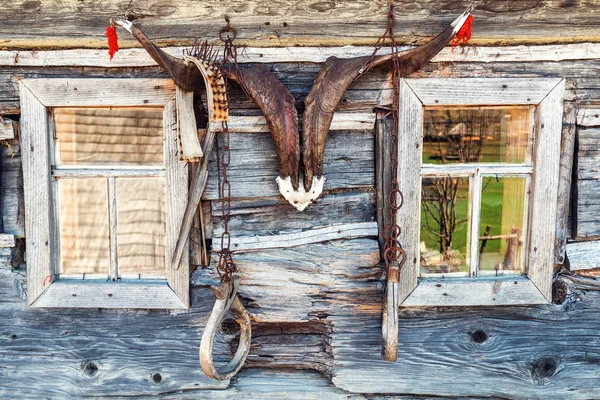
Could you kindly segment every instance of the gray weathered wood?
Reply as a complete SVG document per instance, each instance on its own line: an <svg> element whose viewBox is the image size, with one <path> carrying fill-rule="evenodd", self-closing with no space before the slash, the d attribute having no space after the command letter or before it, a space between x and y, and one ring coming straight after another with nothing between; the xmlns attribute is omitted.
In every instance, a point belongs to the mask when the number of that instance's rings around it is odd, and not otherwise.
<svg viewBox="0 0 600 400"><path fill-rule="evenodd" d="M577 109L575 104L571 102L565 102L564 110L563 123L561 146L557 213L554 252L554 263L562 265L565 261L565 248L569 232L568 222L571 198L572 187L573 165L574 151L576 135L576 129Z"/></svg>
<svg viewBox="0 0 600 400"><path fill-rule="evenodd" d="M6 234L2 233L4 234L0 234L0 248L7 248L14 247L15 245L15 236L11 234Z"/></svg>
<svg viewBox="0 0 600 400"><path fill-rule="evenodd" d="M502 277L498 278L482 277L475 280L470 278L460 279L424 279L400 307L429 306L491 306L529 304L546 304L547 300L530 280L525 277L518 276L516 277Z"/></svg>
<svg viewBox="0 0 600 400"><path fill-rule="evenodd" d="M564 87L565 82L561 81L544 99L538 106L538 119L536 129L536 143L534 152L535 166L536 171L533 178L533 192L530 204L530 230L527 275L549 302L552 298L552 268L554 257L554 241L559 180L560 152L563 112Z"/></svg>
<svg viewBox="0 0 600 400"><path fill-rule="evenodd" d="M481 63L498 62L520 62L582 60L594 60L600 58L600 43L589 43L558 44L557 45L482 47L468 47L463 51L453 51L446 47L431 60L435 63L446 62L477 62ZM135 67L156 66L156 63L144 49L136 48L124 48L119 51L118 56L111 60L106 57L105 49L79 49L30 51L0 50L0 66L55 67L59 66L118 67ZM372 46L316 47L245 47L244 52L238 54L238 63L255 63L306 62L321 63L331 56L343 58L370 56L373 50ZM189 47L167 47L161 49L177 57L183 57L185 51ZM378 54L389 54L389 48L381 48ZM412 46L401 46L400 51L408 50Z"/></svg>
<svg viewBox="0 0 600 400"><path fill-rule="evenodd" d="M28 284L28 300L30 305L34 303L50 285L53 277L51 240L50 211L50 170L48 150L49 146L49 138L47 132L48 117L46 108L38 99L34 93L22 82L20 86L20 90L22 117L22 133L21 142L23 166L24 189L27 244Z"/></svg>
<svg viewBox="0 0 600 400"><path fill-rule="evenodd" d="M18 130L18 123L7 118L0 117L0 140L15 139L15 131Z"/></svg>
<svg viewBox="0 0 600 400"><path fill-rule="evenodd" d="M326 192L314 203L302 212L297 211L280 197L266 197L247 199L236 199L231 201L231 213L229 221L229 230L232 236L244 236L278 234L286 232L291 232L329 225L333 222L337 224L345 224L375 221L374 196L371 191L355 192ZM214 220L214 236L219 238L223 231L222 207L220 202L216 201L212 203L212 213Z"/></svg>
<svg viewBox="0 0 600 400"><path fill-rule="evenodd" d="M109 80L103 79L50 78L46 79L30 79L22 81L23 85L36 94L38 101L47 106L64 107L75 107L90 106L94 107L109 106L163 106L172 97L175 87L172 81L163 79L143 79L127 80L113 79Z"/></svg>
<svg viewBox="0 0 600 400"><path fill-rule="evenodd" d="M24 237L25 232L25 224L23 190L23 174L21 165L20 146L16 140L7 140L5 146L0 146L1 169L0 190L0 195L1 199L0 203L3 223L3 232L13 234L19 238Z"/></svg>
<svg viewBox="0 0 600 400"><path fill-rule="evenodd" d="M164 151L166 174L167 202L166 237L166 248L165 261L167 280L169 285L186 307L190 307L189 280L190 269L189 264L189 247L187 243L183 246L179 267L177 270L171 268L171 261L176 245L188 197L188 165L178 159L178 150L175 95L174 94L164 106L163 120L165 136L164 141Z"/></svg>
<svg viewBox="0 0 600 400"><path fill-rule="evenodd" d="M378 233L376 222L365 222L345 224L336 224L332 221L331 225L320 228L315 228L298 232L290 233L282 233L274 235L254 236L236 236L231 238L231 250L235 252L243 252L269 249L294 247L307 244L325 242L334 240L367 237L376 237ZM213 250L217 251L222 249L220 241L213 242Z"/></svg>
<svg viewBox="0 0 600 400"><path fill-rule="evenodd" d="M577 242L566 244L566 251L569 261L569 270L574 271L587 270L600 268L600 241L587 241L583 242Z"/></svg>
<svg viewBox="0 0 600 400"><path fill-rule="evenodd" d="M420 266L419 257L420 212L415 211L421 208L421 178L419 173L422 162L422 153L421 149L423 116L422 104L418 97L405 80L401 80L399 99L399 136L398 155L399 165L398 170L399 190L403 193L404 204L397 214L397 223L401 228L400 242L407 255L406 262L400 272L399 295L399 303L403 302L417 286L417 278Z"/></svg>
<svg viewBox="0 0 600 400"><path fill-rule="evenodd" d="M387 3L362 0L348 4L341 2L325 3L313 1L297 3L279 0L265 4L258 2L234 2L226 4L213 0L199 4L191 0L184 0L177 3L142 3L133 5L125 0L114 1L109 4L91 4L83 7L74 0L44 7L40 4L19 0L6 4L0 34L5 40L5 47L18 49L29 48L75 48L88 47L104 49L98 56L107 59L106 40L102 35L108 18L128 14L141 23L148 35L162 45L185 43L190 46L193 38L208 39L217 43L216 34L224 24L223 15L230 15L238 33L237 38L241 45L267 46L274 45L305 46L309 45L340 46L351 44L372 45L386 28ZM548 3L535 0L526 0L518 3L491 2L479 4L475 10L476 28L471 43L479 45L491 44L556 43L587 41L599 42L593 10L597 5L592 1ZM395 30L400 43L422 42L439 33L440 24L450 21L465 9L467 3L460 2L441 5L432 0L403 4L397 13ZM122 34L120 44L123 48L137 45L133 39ZM65 22L63 17L68 14L78 14L78 18ZM565 13L579 24L573 25L565 18ZM506 27L511 27L511 36L506 35Z"/></svg>
<svg viewBox="0 0 600 400"><path fill-rule="evenodd" d="M253 134L237 134L232 132L230 138L231 160L228 170L228 178L231 183L232 198L272 197L280 194L275 180L278 175L278 163L273 141L270 134L261 133ZM369 186L373 186L375 182L374 165L374 137L372 131L331 131L325 148L324 173L327 182L325 188L329 190L341 188L355 188ZM218 179L219 174L216 156L212 156L209 168L209 178L203 197L212 200L219 198ZM222 136L218 137L218 148L220 153L222 146Z"/></svg>

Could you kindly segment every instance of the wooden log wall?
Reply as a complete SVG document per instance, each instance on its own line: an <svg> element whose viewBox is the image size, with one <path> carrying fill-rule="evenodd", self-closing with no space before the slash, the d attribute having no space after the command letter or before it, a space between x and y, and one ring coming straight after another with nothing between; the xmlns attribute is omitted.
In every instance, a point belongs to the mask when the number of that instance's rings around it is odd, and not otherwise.
<svg viewBox="0 0 600 400"><path fill-rule="evenodd" d="M277 170L274 146L255 105L235 88L232 94L231 115L241 121L231 133L232 160L229 171L233 192L231 230L236 247L235 259L242 276L241 297L253 320L252 348L244 369L232 381L212 382L200 372L197 351L214 298L208 286L218 281L213 266L192 273L192 307L189 312L28 309L27 304L22 178L18 138L5 141L0 149L2 222L7 236L0 237L0 386L0 399L27 398L146 397L173 398L294 398L303 399L464 398L587 399L597 397L600 347L596 339L600 324L600 285L592 273L600 267L600 203L596 200L600 182L597 148L600 132L600 34L594 12L599 7L591 0L500 1L483 1L476 16L474 43L483 46L453 53L446 49L414 77L567 77L567 102L574 109L565 115L565 139L571 132L576 115L574 152L564 151L572 159L571 205L562 208L569 212L565 237L556 238L566 249L565 266L571 266L572 274L561 272L554 283L554 305L514 307L401 308L398 361L391 364L381 359L381 314L384 280L377 235L376 120L391 103L392 90L389 75L375 70L352 85L340 103L325 154L326 191L318 202L299 214L279 196L274 180ZM227 14L238 29L240 43L252 46L241 56L242 62L266 62L295 96L299 114L322 61L330 54L345 55L370 54L371 47L280 47L285 46L371 45L384 30L387 1L247 2L203 2L202 7L188 0L166 5L161 1L95 3L86 1L19 0L6 5L0 23L0 114L19 121L19 101L16 80L22 77L166 77L142 50L122 50L110 64L103 48L107 16L130 15L164 46L190 43L190 37L213 37L224 22L215 17ZM466 1L426 2L399 1L397 28L403 45L419 43L434 35L466 5ZM218 198L218 152L211 154L210 179L204 195L206 210L212 211L207 237L218 236L223 229ZM225 321L216 349L218 360L225 360L232 352L237 331L234 321ZM125 48L136 45L123 33L120 43ZM182 47L172 47L169 51L181 55Z"/></svg>

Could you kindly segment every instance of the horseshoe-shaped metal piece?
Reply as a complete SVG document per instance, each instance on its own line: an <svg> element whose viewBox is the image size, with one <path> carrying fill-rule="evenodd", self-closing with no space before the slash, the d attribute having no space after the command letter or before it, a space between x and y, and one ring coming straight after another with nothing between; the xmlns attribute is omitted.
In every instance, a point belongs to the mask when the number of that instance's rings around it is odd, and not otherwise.
<svg viewBox="0 0 600 400"><path fill-rule="evenodd" d="M251 322L248 314L238 297L237 292L240 280L240 276L234 276L230 281L222 283L219 287L211 287L217 298L202 336L199 354L201 367L204 373L209 377L218 380L225 380L234 376L240 369L243 365L249 352L251 343ZM228 310L231 311L235 317L240 326L240 336L238 348L231 360L221 367L216 368L213 361L213 347L216 334Z"/></svg>

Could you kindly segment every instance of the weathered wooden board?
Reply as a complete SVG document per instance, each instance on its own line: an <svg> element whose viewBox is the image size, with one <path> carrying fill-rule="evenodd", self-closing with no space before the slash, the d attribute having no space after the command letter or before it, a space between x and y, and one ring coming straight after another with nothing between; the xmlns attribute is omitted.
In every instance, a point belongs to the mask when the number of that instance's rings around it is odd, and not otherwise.
<svg viewBox="0 0 600 400"><path fill-rule="evenodd" d="M435 63L450 62L476 62L480 63L499 62L521 62L583 60L594 60L600 58L600 43L580 43L555 45L486 47L478 46L470 46L455 52L446 47L431 60ZM145 49L137 48L122 48L113 60L106 58L106 49L39 50L35 51L11 50L0 51L0 66L41 67L102 67L111 68L157 66L156 62L152 59ZM238 63L282 63L305 62L322 63L329 57L347 58L369 56L373 53L373 46L311 47L293 47L244 47L244 51L238 54ZM177 57L182 57L189 46L162 48L165 52ZM389 54L391 50L383 47L377 54ZM409 50L413 46L400 46L399 51ZM217 50L222 52L222 47L216 45Z"/></svg>
<svg viewBox="0 0 600 400"><path fill-rule="evenodd" d="M600 241L587 241L583 242L576 242L567 244L566 248L569 261L569 270L574 271L587 270L600 268Z"/></svg>
<svg viewBox="0 0 600 400"><path fill-rule="evenodd" d="M265 250L258 252L239 253L234 255L234 261L242 278L240 293L243 298L248 299L247 310L256 321L308 321L318 317L327 307L325 298L339 286L352 286L361 281L379 279L382 273L379 263L378 241L370 239L334 240L328 243L311 244L290 248ZM192 283L206 285L218 282L218 276L213 267L217 257L213 257L213 265L206 270L196 270L192 276Z"/></svg>
<svg viewBox="0 0 600 400"><path fill-rule="evenodd" d="M439 308L407 309L400 312L398 361L394 363L382 361L379 354L381 344L379 337L380 306L375 282L355 284L353 290L361 295L360 306L331 308L332 340L334 362L332 382L337 386L350 392L363 393L433 395L463 398L473 396L527 399L588 399L596 396L598 387L597 366L600 349L597 342L583 337L595 337L600 325L597 315L600 298L597 281L587 280L589 291L583 291L576 285L570 287L572 294L563 305L481 308Z"/></svg>
<svg viewBox="0 0 600 400"><path fill-rule="evenodd" d="M334 222L338 224L346 224L371 221L375 221L374 195L371 190L363 192L326 192L314 203L302 212L298 212L286 201L279 197L271 197L233 200L231 204L231 213L229 221L229 230L232 236L268 235L309 229L315 227L326 226ZM220 201L216 201L212 203L214 223L214 236L219 237L223 231L222 207Z"/></svg>
<svg viewBox="0 0 600 400"><path fill-rule="evenodd" d="M15 139L15 133L18 132L18 125L16 122L9 119L0 117L0 140Z"/></svg>
<svg viewBox="0 0 600 400"><path fill-rule="evenodd" d="M1 210L4 232L12 234L18 237L24 237L24 221L23 183L21 166L20 147L16 140L5 141L6 145L0 146L0 164L2 167L0 173L0 184Z"/></svg>
<svg viewBox="0 0 600 400"><path fill-rule="evenodd" d="M238 43L255 45L321 45L372 44L386 30L387 2L355 1L350 3L341 1L322 2L318 1L303 2L273 1L269 3L234 1L225 4L214 0L202 3L186 0L175 3L151 2L131 3L124 0L114 1L109 4L81 3L72 0L47 3L19 0L7 4L0 22L3 47L18 48L63 47L105 47L104 31L108 17L129 15L144 28L150 37L162 44L190 43L193 37L215 40L219 29L225 24L224 16L229 16L238 33ZM528 0L515 3L511 1L486 2L479 5L474 14L476 18L475 33L472 40L474 44L560 43L582 41L598 41L597 21L593 15L597 5L593 0L569 1L564 2ZM417 2L402 2L397 5L396 32L401 43L421 42L437 34L467 7L465 2L440 3L432 0ZM133 38L122 35L120 46L134 46ZM64 15L78 15L66 22ZM510 35L505 34L507 25L511 27Z"/></svg>
<svg viewBox="0 0 600 400"><path fill-rule="evenodd" d="M248 134L237 134L232 132L230 138L231 160L228 170L228 178L231 183L232 198L270 197L280 195L275 180L279 173L277 157L271 135L266 133ZM354 188L369 186L373 186L375 182L374 165L374 137L372 131L330 131L325 150L324 163L325 189ZM219 165L216 161L216 155L213 153L209 169L209 177L203 197L212 200L219 198ZM222 150L222 135L218 135L218 152Z"/></svg>

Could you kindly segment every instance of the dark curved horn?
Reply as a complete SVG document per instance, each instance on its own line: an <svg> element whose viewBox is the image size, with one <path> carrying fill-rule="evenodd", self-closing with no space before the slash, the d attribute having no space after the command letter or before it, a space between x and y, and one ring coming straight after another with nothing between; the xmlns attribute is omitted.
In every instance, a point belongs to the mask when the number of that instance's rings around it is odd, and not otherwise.
<svg viewBox="0 0 600 400"><path fill-rule="evenodd" d="M162 68L170 75L178 87L186 91L202 90L205 87L203 78L198 69L194 64L184 62L184 60L173 56L160 49L146 36L144 32L128 20L119 18L112 18L108 21L114 25L118 25L123 27L129 31L138 41L142 46L157 63Z"/></svg>
<svg viewBox="0 0 600 400"><path fill-rule="evenodd" d="M299 177L298 173L300 157L298 125L298 117L294 97L278 78L270 71L261 65L249 67L241 67L241 76L237 76L234 72L230 73L230 77L241 85L252 100L256 102L263 112L274 141L279 161L280 177L284 179L290 177L293 188L298 190L299 182Z"/></svg>
<svg viewBox="0 0 600 400"><path fill-rule="evenodd" d="M323 174L323 156L328 133L336 107L344 94L353 81L366 71L363 69L370 56L347 59L329 58L322 67L305 102L303 133L304 152L303 157L305 170L304 181L305 190L309 191L314 177L320 178ZM401 53L398 57L400 64L400 76L405 76L420 69L427 63L442 49L446 46L462 26L471 12L473 6L471 6L448 27L435 38L426 44L406 52ZM384 64L391 60L392 55L378 56L373 61L371 67Z"/></svg>
<svg viewBox="0 0 600 400"><path fill-rule="evenodd" d="M264 114L275 144L280 166L280 178L290 177L294 189L298 189L299 183L298 172L300 155L299 146L298 119L294 98L289 91L273 73L262 66L243 67L241 77L233 70L223 70L228 77L242 86L251 99L256 102ZM177 86L186 91L196 91L201 90L205 87L203 78L198 69L193 63L187 63L182 59L170 55L154 45L143 31L129 21L122 19L113 18L109 21L115 25L119 25L128 30L159 65L170 74Z"/></svg>

